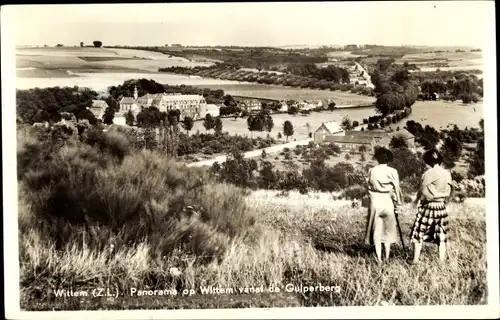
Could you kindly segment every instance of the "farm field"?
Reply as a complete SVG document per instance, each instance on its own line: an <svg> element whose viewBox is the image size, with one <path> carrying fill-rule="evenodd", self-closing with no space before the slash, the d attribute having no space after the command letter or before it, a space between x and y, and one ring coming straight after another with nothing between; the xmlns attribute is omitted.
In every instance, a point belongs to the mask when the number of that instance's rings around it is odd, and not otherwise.
<svg viewBox="0 0 500 320"><path fill-rule="evenodd" d="M485 304L487 291L486 276L486 239L484 203L450 204L450 232L449 261L442 265L437 262L437 247L423 246L421 265L411 266L405 260L405 255L400 244L394 245L389 262L377 267L370 249L363 244L366 208L352 208L349 201L334 201L330 193L311 193L303 196L297 192L282 193L272 191L258 190L246 196L246 205L254 210L260 237L253 245L240 240L230 243L231 248L220 263L213 262L205 266L182 263L174 264L174 260L158 263L148 258L148 244L141 244L136 248L124 248L110 256L107 251L98 252L85 248L70 247L59 254L43 246L33 238L27 237L21 244L22 248L27 249L21 270L21 284L30 278L33 269L44 267L49 276L58 270L59 277L75 279L97 276L100 283L138 283L144 274L165 279L164 288L192 288L197 292L191 296L130 296L125 292L117 298L79 298L65 297L53 299L43 292L34 300L36 288L22 285L21 306L27 310L69 310L221 308L317 306L442 305L460 305ZM209 285L223 288L254 287L264 286L264 292L257 293L201 295L199 287ZM400 217L407 249L409 245L407 237L415 215L415 209L407 205L402 210ZM287 292L287 287L319 285L336 287L335 292ZM168 277L168 267L177 266L183 273L177 278ZM269 286L282 288L279 293L265 292ZM125 276L118 278L111 276L117 272ZM86 257L83 262L77 257ZM125 256L128 263L122 263Z"/></svg>
<svg viewBox="0 0 500 320"><path fill-rule="evenodd" d="M484 66L481 52L444 52L440 53L432 53L408 54L397 60L396 63L400 63L407 62L411 64L414 63L421 68L421 71L434 71L438 69L445 71L460 70L469 70L474 69L483 70ZM432 66L433 63L447 63L449 66L443 67Z"/></svg>
<svg viewBox="0 0 500 320"><path fill-rule="evenodd" d="M398 127L403 128L407 120L413 120L419 122L423 125L429 125L438 129L444 129L450 124L456 124L459 128L472 127L478 127L480 119L484 117L484 107L482 102L475 104L465 105L460 102L428 101L417 101L412 108L412 114L398 123L390 125L395 129ZM363 119L376 114L375 108L358 108L354 109L338 109L333 111L313 112L308 115L303 115L277 114L273 115L274 126L270 134L272 137L276 138L279 131L283 134L283 125L285 121L290 121L294 128L294 134L290 139L302 140L308 138L308 128L305 124L310 123L310 132L314 132L323 122L334 121L340 123L345 116L348 116L351 121L357 121L362 123ZM222 118L223 130L233 134L247 136L251 136L250 132L247 128L247 120L240 118L236 120L233 118ZM192 132L200 131L205 132L202 121L195 121ZM260 136L265 137L268 132L253 132L254 137Z"/></svg>
<svg viewBox="0 0 500 320"><path fill-rule="evenodd" d="M251 83L237 83L239 84L215 85L203 86L212 89L222 89L228 94L238 96L246 96L280 100L284 99L305 100L333 99L337 105L366 104L374 103L375 99L374 97L359 95L348 92L310 89L294 88L274 85L270 85Z"/></svg>
<svg viewBox="0 0 500 320"><path fill-rule="evenodd" d="M32 67L41 70L68 70L74 72L93 69L100 70L104 69L110 72L140 71L145 72L156 72L160 67L179 66L195 66L200 65L207 66L212 64L210 63L194 62L187 59L165 55L160 53L141 50L127 49L101 48L79 47L63 47L61 48L20 48L16 50L16 64L17 68ZM24 74L22 73L17 76L23 77L34 76L31 74Z"/></svg>

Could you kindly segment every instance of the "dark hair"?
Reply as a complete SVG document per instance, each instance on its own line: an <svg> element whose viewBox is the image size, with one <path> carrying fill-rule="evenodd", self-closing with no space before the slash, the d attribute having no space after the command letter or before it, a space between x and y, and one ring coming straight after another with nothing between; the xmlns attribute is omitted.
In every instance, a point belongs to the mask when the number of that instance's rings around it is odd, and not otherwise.
<svg viewBox="0 0 500 320"><path fill-rule="evenodd" d="M425 152L422 157L423 161L428 165L432 167L437 164L441 164L443 161L442 157L438 150L434 149L430 149Z"/></svg>
<svg viewBox="0 0 500 320"><path fill-rule="evenodd" d="M385 164L389 163L393 161L393 156L392 152L388 149L383 147L379 147L374 149L374 157L377 161L377 162L381 164Z"/></svg>

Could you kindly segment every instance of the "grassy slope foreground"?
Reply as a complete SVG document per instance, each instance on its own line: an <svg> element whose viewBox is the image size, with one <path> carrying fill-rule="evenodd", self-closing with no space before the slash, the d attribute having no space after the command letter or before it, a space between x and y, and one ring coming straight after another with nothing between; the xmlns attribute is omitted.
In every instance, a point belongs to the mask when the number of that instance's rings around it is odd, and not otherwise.
<svg viewBox="0 0 500 320"><path fill-rule="evenodd" d="M50 140L43 136L37 138L31 129L19 131L20 208L19 212L22 310L152 309L323 306L462 304L486 304L486 244L484 206L454 204L450 206L452 239L449 262L444 265L436 264L437 248L423 249L423 264L409 267L399 245L395 246L391 262L379 268L362 242L366 209L350 207L349 203L333 202L328 194L301 195L293 193L282 195L263 190L247 193L229 185L216 183L200 169L186 168L150 152L131 153L126 138L116 133L101 134L90 132L80 139ZM99 286L121 294L117 297L54 297L55 289L91 290ZM129 296L132 287L139 289L177 289L176 296ZM285 292L286 285L320 286L337 287L336 292ZM407 236L415 213L414 209L405 206L401 215L402 228ZM234 294L201 294L201 286L208 287L233 288ZM239 293L239 288L264 287L263 293ZM281 288L279 293L266 292L270 286ZM186 296L182 294L183 289L193 290L193 294ZM178 274L172 271L172 267L178 268Z"/></svg>

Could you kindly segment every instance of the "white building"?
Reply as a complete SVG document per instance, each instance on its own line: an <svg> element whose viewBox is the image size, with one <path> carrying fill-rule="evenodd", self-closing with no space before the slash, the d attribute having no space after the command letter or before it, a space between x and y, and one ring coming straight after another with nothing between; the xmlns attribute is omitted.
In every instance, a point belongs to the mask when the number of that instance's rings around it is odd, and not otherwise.
<svg viewBox="0 0 500 320"><path fill-rule="evenodd" d="M213 117L218 117L220 114L220 110L218 106L214 104L207 104L206 107L206 114L210 114Z"/></svg>
<svg viewBox="0 0 500 320"><path fill-rule="evenodd" d="M90 106L90 111L93 113L96 118L102 120L102 118L106 109L109 107L105 100L93 100L93 103L91 107Z"/></svg>
<svg viewBox="0 0 500 320"><path fill-rule="evenodd" d="M329 121L331 122L325 122L314 132L313 137L314 142L319 143L324 142L327 137L334 136L343 136L345 135L345 131L341 128L339 124L334 121Z"/></svg>
<svg viewBox="0 0 500 320"><path fill-rule="evenodd" d="M138 98L138 92L136 87L134 90L134 97L123 97L120 101L120 111L114 116L117 117L124 116L130 110L135 116L144 108L152 106L157 108L162 112L167 112L171 110L180 110L181 114L181 121L184 117L189 116L195 120L204 118L206 114L206 101L204 97L199 95L183 95L179 93L169 94L165 93L155 94L147 94Z"/></svg>

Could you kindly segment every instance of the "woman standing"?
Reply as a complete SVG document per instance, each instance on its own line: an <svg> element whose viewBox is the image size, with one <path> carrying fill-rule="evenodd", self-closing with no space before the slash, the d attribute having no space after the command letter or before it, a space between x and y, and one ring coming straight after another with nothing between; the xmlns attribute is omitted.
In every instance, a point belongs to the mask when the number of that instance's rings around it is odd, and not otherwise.
<svg viewBox="0 0 500 320"><path fill-rule="evenodd" d="M384 243L385 251L385 259L388 259L390 254L390 245L397 241L397 225L395 213L396 206L402 203L402 195L399 183L399 178L397 170L386 165L392 161L393 157L391 151L385 148L376 148L374 157L379 164L369 170L368 179L368 188L370 199L368 220L366 230L365 243L368 245L375 245L375 249L378 263L382 263L381 252L382 243Z"/></svg>
<svg viewBox="0 0 500 320"><path fill-rule="evenodd" d="M446 254L446 247L448 227L448 216L446 207L446 203L452 192L452 179L449 171L441 167L442 157L436 149L432 149L425 152L423 156L423 161L427 164L428 168L422 176L421 183L415 202L418 208L417 215L410 235L411 241L414 245L414 257L412 263L418 263L423 242L436 243L439 247L439 255L440 261L444 261Z"/></svg>

